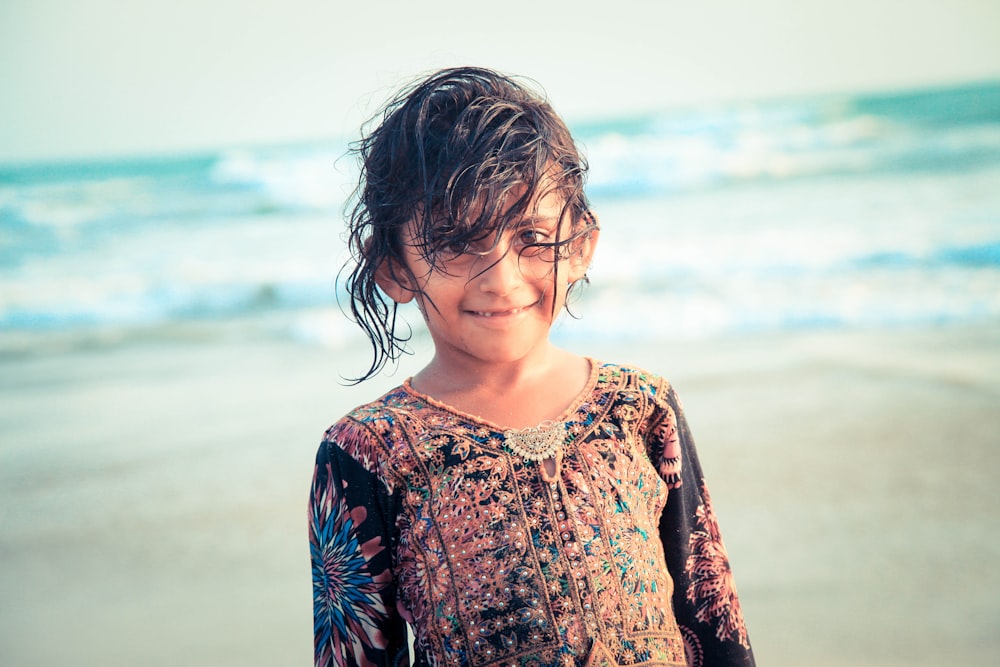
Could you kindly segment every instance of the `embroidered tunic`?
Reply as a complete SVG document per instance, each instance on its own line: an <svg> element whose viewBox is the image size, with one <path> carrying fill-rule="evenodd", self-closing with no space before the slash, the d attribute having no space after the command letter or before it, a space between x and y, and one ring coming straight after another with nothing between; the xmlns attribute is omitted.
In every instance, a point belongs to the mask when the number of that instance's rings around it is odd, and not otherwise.
<svg viewBox="0 0 1000 667"><path fill-rule="evenodd" d="M412 628L416 665L481 666L754 665L728 560L677 394L665 380L639 370L594 362L588 386L563 417L568 433L553 476L546 473L541 462L528 461L505 447L504 429L455 410L413 390L408 382L373 402L357 408L329 429L318 453L310 503L310 529L314 608L315 665L408 665L407 624Z"/></svg>

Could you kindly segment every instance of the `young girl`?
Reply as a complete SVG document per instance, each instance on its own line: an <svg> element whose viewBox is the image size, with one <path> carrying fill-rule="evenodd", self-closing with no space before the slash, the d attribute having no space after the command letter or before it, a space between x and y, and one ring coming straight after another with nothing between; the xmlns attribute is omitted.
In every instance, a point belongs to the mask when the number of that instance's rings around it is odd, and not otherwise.
<svg viewBox="0 0 1000 667"><path fill-rule="evenodd" d="M434 357L424 369L381 398L355 409L329 429L318 452L310 508L316 665L409 665L408 629L416 665L582 666L587 665L753 665L753 659L727 558L679 400L667 381L639 369L604 363L559 349L549 341L549 330L572 288L584 281L600 230L582 189L586 167L564 123L540 96L510 78L483 69L463 68L440 72L404 91L388 105L381 123L356 148L363 169L350 221L350 245L356 262L348 280L353 314L372 342L375 355L366 379L401 354L408 333L396 330L396 304L416 301L434 343Z"/></svg>

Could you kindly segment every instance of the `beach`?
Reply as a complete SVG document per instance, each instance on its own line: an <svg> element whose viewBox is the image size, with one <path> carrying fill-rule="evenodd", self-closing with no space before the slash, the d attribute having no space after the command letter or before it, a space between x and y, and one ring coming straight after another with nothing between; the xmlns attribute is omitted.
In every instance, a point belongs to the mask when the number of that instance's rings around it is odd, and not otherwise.
<svg viewBox="0 0 1000 667"><path fill-rule="evenodd" d="M311 661L311 586L306 528L306 502L316 448L324 429L351 407L400 382L428 359L425 340L394 374L351 388L340 377L363 369L367 352L357 341L330 347L277 337L242 336L203 325L131 337L0 345L0 663L11 667L153 665L302 665ZM581 343L580 351L602 359L639 365L668 377L681 394L726 539L758 664L770 667L992 665L1000 653L1000 605L997 601L1000 499L994 480L1000 459L1000 325L835 329L684 340Z"/></svg>
<svg viewBox="0 0 1000 667"><path fill-rule="evenodd" d="M973 82L942 87L753 100L580 119L571 128L591 167L586 189L602 230L588 285L551 332L555 342L599 359L644 367L673 381L684 403L728 548L758 664L768 667L995 665L1000 654L999 493L995 482L1000 457L1000 81ZM367 344L336 304L346 305L344 216L356 178L351 135L272 145L220 145L171 153L0 165L0 666L257 666L309 665L312 652L311 582L306 512L314 459L323 431L351 408L396 385L426 363L431 349L413 305L400 316L414 323L414 352L395 372L352 387L343 378L367 369Z"/></svg>

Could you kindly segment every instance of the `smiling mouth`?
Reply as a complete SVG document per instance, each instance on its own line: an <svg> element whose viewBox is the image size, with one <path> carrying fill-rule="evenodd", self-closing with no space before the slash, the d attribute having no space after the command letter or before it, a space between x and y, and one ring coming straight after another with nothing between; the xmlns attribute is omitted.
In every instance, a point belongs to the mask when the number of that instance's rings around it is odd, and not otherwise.
<svg viewBox="0 0 1000 667"><path fill-rule="evenodd" d="M530 304L532 305L499 311L468 311L477 316L488 318L513 316L521 313L533 307L536 304Z"/></svg>

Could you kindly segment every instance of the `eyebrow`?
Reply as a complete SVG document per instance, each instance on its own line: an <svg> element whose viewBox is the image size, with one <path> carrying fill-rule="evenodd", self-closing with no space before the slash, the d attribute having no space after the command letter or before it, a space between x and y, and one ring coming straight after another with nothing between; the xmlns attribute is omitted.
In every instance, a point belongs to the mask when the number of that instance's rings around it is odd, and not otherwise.
<svg viewBox="0 0 1000 667"><path fill-rule="evenodd" d="M535 226L536 225L548 223L557 224L561 221L562 215L556 215L546 216L542 215L534 215L530 216L525 216L519 219L517 223L517 227L521 227L529 225Z"/></svg>

